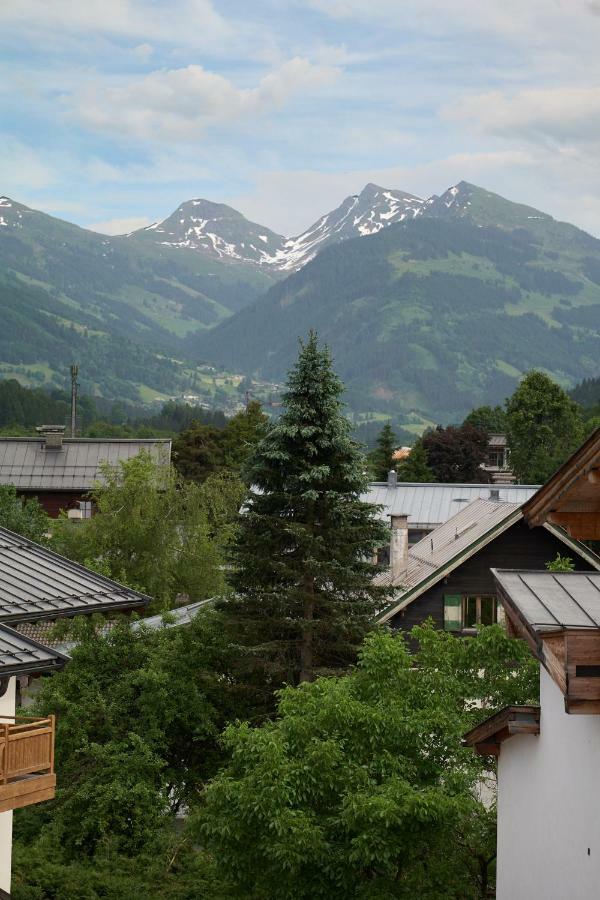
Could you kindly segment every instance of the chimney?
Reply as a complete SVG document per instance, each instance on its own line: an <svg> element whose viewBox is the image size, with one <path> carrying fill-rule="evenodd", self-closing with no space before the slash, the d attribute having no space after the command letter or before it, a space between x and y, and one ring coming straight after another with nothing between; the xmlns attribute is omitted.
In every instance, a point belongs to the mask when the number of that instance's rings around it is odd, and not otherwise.
<svg viewBox="0 0 600 900"><path fill-rule="evenodd" d="M44 438L43 449L47 451L59 451L63 449L63 440L65 429L64 425L44 425L36 427L36 431Z"/></svg>
<svg viewBox="0 0 600 900"><path fill-rule="evenodd" d="M493 489L490 489L490 495L489 499L493 501L499 501L500 499L500 493L499 489L495 488L491 488Z"/></svg>
<svg viewBox="0 0 600 900"><path fill-rule="evenodd" d="M395 470L391 469L388 473L387 483L389 488L397 488L397 474Z"/></svg>
<svg viewBox="0 0 600 900"><path fill-rule="evenodd" d="M407 570L408 564L408 515L397 515L391 514L391 521L390 560L390 570L394 581L402 575Z"/></svg>

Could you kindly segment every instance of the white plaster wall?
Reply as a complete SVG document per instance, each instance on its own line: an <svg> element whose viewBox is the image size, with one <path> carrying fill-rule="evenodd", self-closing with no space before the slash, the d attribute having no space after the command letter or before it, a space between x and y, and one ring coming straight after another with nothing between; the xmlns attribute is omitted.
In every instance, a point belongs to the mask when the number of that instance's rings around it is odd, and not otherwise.
<svg viewBox="0 0 600 900"><path fill-rule="evenodd" d="M503 743L499 759L498 778L498 863L497 900L597 900L600 896L600 715L566 715L562 693L542 667L540 673L541 707L540 735L516 735Z"/></svg>
<svg viewBox="0 0 600 900"><path fill-rule="evenodd" d="M11 883L12 828L13 811L0 813L0 887L9 894ZM15 712L15 694L16 678L11 677L7 691L0 699L0 716L13 716Z"/></svg>

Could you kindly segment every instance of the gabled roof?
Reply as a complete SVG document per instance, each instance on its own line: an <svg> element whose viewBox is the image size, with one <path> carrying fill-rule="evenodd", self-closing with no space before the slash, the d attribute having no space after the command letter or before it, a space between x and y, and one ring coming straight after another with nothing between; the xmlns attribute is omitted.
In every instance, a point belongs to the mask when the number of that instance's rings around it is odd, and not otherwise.
<svg viewBox="0 0 600 900"><path fill-rule="evenodd" d="M16 675L39 673L63 667L69 658L61 653L36 642L5 625L0 625L0 678Z"/></svg>
<svg viewBox="0 0 600 900"><path fill-rule="evenodd" d="M536 493L538 486L505 484L499 485L479 484L407 483L399 482L396 487L389 486L387 482L373 482L361 499L367 502L384 506L378 516L389 525L390 515L408 515L409 529L432 529L447 521L474 500L480 499L522 504Z"/></svg>
<svg viewBox="0 0 600 900"><path fill-rule="evenodd" d="M516 570L503 570L491 569L497 582L502 599L518 616L529 632L543 634L556 631L600 629L600 572L559 572Z"/></svg>
<svg viewBox="0 0 600 900"><path fill-rule="evenodd" d="M374 582L381 586L390 588L390 593L394 598L387 608L377 617L377 621L383 624L464 562L522 518L521 504L475 500L408 550L408 569L394 579L389 569L375 577ZM559 528L546 524L546 529L594 567L600 570L600 560L590 549L570 538Z"/></svg>
<svg viewBox="0 0 600 900"><path fill-rule="evenodd" d="M144 607L149 603L149 597L96 573L6 529L0 528L0 622L34 621L73 615Z"/></svg>
<svg viewBox="0 0 600 900"><path fill-rule="evenodd" d="M0 484L10 484L21 490L44 491L89 491L101 477L100 464L105 461L112 465L136 456L142 450L146 450L159 462L169 463L171 450L171 439L64 439L60 450L44 450L45 438L0 438Z"/></svg>
<svg viewBox="0 0 600 900"><path fill-rule="evenodd" d="M467 746L472 746L478 754L485 756L499 756L502 742L516 734L529 734L538 735L540 731L540 705L518 706L506 706L476 726L463 736L463 743Z"/></svg>

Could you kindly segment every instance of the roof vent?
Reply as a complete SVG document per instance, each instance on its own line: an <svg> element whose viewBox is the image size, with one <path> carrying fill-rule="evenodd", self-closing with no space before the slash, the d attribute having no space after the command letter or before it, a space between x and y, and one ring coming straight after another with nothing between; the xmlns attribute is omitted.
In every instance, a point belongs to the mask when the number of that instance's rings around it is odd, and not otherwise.
<svg viewBox="0 0 600 900"><path fill-rule="evenodd" d="M391 469L388 473L387 483L389 488L397 488L397 474L395 470Z"/></svg>
<svg viewBox="0 0 600 900"><path fill-rule="evenodd" d="M491 488L493 489L490 489L490 495L489 499L493 501L499 501L500 499L500 493L499 489L495 488Z"/></svg>
<svg viewBox="0 0 600 900"><path fill-rule="evenodd" d="M40 436L44 438L43 449L49 451L60 451L63 447L63 440L65 429L65 425L43 425L37 427L36 430Z"/></svg>

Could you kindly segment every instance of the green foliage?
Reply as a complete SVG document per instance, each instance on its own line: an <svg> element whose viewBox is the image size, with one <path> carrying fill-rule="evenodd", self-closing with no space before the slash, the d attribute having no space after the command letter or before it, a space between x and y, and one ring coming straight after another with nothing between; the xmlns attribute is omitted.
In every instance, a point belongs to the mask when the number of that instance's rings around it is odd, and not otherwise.
<svg viewBox="0 0 600 900"><path fill-rule="evenodd" d="M135 628L122 619L107 631L103 620L76 619L69 634L72 660L63 672L44 682L36 699L35 712L57 715L56 760L59 789L55 803L30 810L20 826L22 835L30 839L48 831L61 843L66 860L92 857L101 850L137 856L169 822L181 805L193 803L205 781L215 773L223 755L217 739L224 724L238 713L226 688L231 652L224 642L219 617L209 610L201 612L187 628L146 629L141 621Z"/></svg>
<svg viewBox="0 0 600 900"><path fill-rule="evenodd" d="M488 433L504 433L506 429L506 415L505 411L501 406L497 405L493 407L486 405L474 409L469 413L465 419L463 424L470 424Z"/></svg>
<svg viewBox="0 0 600 900"><path fill-rule="evenodd" d="M149 594L161 605L172 606L176 595L182 593L199 600L224 590L223 560L225 548L232 535L232 525L243 497L242 484L231 476L214 476L202 485L181 481L171 467L155 462L148 452L141 453L115 467L104 465L101 482L90 493L98 511L91 519L73 522L62 516L53 527L52 546L68 557L87 564L101 562L104 571L112 577Z"/></svg>
<svg viewBox="0 0 600 900"><path fill-rule="evenodd" d="M546 569L552 572L569 572L575 570L575 565L573 561L570 557L562 557L558 551L556 557L554 560L546 562Z"/></svg>
<svg viewBox="0 0 600 900"><path fill-rule="evenodd" d="M243 470L245 463L255 446L264 434L267 426L268 418L262 411L259 402L252 401L246 410L235 415L223 427L195 422L177 437L173 445L173 452L175 464L178 470L185 477L201 483L211 474L225 471L239 473Z"/></svg>
<svg viewBox="0 0 600 900"><path fill-rule="evenodd" d="M487 896L487 875L495 854L494 813L476 800L478 783L492 767L461 745L462 733L507 703L523 703L536 698L537 665L522 642L510 639L497 625L470 639L458 639L428 627L414 629L421 648L412 656L401 637L382 632L369 635L361 652L358 668L346 677L324 679L281 692L278 719L258 729L242 724L229 726L224 738L232 760L206 789L205 804L197 819L198 841L213 853L218 871L233 881L230 897L248 900L277 896L278 900L345 900L349 898L419 898L423 900L465 900Z"/></svg>
<svg viewBox="0 0 600 900"><path fill-rule="evenodd" d="M422 483L431 483L436 481L436 478L428 463L428 455L421 439L415 442L407 459L403 460L397 469L397 477L399 482Z"/></svg>
<svg viewBox="0 0 600 900"><path fill-rule="evenodd" d="M533 370L525 376L507 403L507 432L511 466L520 481L531 484L544 483L552 474L574 451L583 439L583 427L580 411L576 403L545 373Z"/></svg>
<svg viewBox="0 0 600 900"><path fill-rule="evenodd" d="M397 447L397 437L389 422L383 426L378 436L375 449L369 454L368 459L372 477L376 481L384 481L388 478L388 473L394 466L393 454Z"/></svg>
<svg viewBox="0 0 600 900"><path fill-rule="evenodd" d="M50 527L50 520L36 498L25 499L17 495L14 485L0 485L0 526L38 543L44 543Z"/></svg>
<svg viewBox="0 0 600 900"><path fill-rule="evenodd" d="M375 508L359 500L366 487L363 458L350 435L350 425L343 414L340 396L343 388L332 368L329 352L319 347L316 335L311 333L290 373L284 399L284 412L258 445L247 466L248 482L257 488L241 518L237 537L232 549L233 570L231 580L236 592L222 605L233 641L240 645L241 679L263 691L268 705L273 690L283 684L312 679L320 671L342 668L350 662L371 621L374 600L380 592L370 583L375 570L369 561L375 547L386 542L386 528L374 517Z"/></svg>
<svg viewBox="0 0 600 900"><path fill-rule="evenodd" d="M485 473L480 467L487 457L488 438L485 431L469 423L458 426L449 426L445 428L439 426L435 429L425 433L421 439L421 443L427 455L427 461L436 481L448 483L476 483L487 480Z"/></svg>

